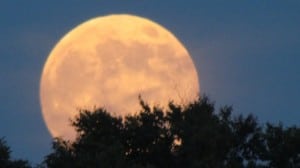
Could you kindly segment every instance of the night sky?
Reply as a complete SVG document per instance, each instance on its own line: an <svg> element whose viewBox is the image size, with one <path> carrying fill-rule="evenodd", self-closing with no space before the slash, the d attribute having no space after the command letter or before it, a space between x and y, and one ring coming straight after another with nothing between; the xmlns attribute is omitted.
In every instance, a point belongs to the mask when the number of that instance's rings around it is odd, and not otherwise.
<svg viewBox="0 0 300 168"><path fill-rule="evenodd" d="M13 157L18 158L28 159L33 163L39 163L51 150L51 137L42 118L39 101L39 85L42 69L50 51L62 36L77 25L93 17L116 13L120 14L124 13L138 15L152 20L164 26L177 36L189 51L195 63L200 78L201 94L205 94L215 101L218 109L221 105L233 105L234 114L247 114L252 113L258 117L259 121L276 123L280 121L285 125L291 125L298 124L300 119L299 101L300 95L300 0L275 0L227 1L223 0L206 2L199 0L184 1L180 0L165 1L159 0L92 0L88 1L78 0L53 0L49 1L27 0L0 0L0 137L4 137L11 148Z"/></svg>

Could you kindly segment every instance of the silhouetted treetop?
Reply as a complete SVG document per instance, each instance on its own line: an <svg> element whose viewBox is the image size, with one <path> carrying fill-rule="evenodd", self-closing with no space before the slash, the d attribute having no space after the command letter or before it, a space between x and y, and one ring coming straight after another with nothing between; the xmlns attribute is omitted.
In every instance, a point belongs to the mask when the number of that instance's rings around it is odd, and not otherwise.
<svg viewBox="0 0 300 168"><path fill-rule="evenodd" d="M2 139L1 137L0 142L0 168L29 168L31 167L28 161L24 160L13 160L10 155L11 153L11 151L9 147L3 137Z"/></svg>
<svg viewBox="0 0 300 168"><path fill-rule="evenodd" d="M192 167L210 168L269 167L300 167L300 129L296 127L292 127L284 128L280 125L274 125L267 123L265 126L258 123L256 118L252 115L242 116L243 115L233 116L231 107L225 106L216 112L214 104L205 96L187 105L180 105L169 102L169 108L164 110L158 107L151 107L140 98L141 112L134 115L129 115L123 118L110 115L106 110L101 108L91 111L85 110L81 110L79 115L72 121L72 125L77 132L77 139L73 142L69 142L62 139L55 139L53 143L52 153L45 157L44 164L48 168L57 167L107 167L150 168L175 167L173 168Z"/></svg>

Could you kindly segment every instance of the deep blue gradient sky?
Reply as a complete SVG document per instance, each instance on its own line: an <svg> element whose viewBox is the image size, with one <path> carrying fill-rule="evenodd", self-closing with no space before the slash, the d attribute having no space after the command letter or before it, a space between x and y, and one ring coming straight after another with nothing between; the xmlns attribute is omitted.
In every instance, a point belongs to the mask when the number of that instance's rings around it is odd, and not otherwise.
<svg viewBox="0 0 300 168"><path fill-rule="evenodd" d="M116 13L127 13L146 17L159 23L167 28L177 36L190 52L196 65L200 77L201 93L206 93L218 105L233 105L235 114L244 114L253 113L263 122L276 122L281 121L286 125L298 124L300 120L300 19L300 1L296 0L263 0L240 1L211 0L206 2L199 0L184 1L180 0L165 1L159 0L92 0L88 1L78 0L53 0L49 1L27 0L1 0L0 6L0 136L4 136L13 151L13 157L28 159L34 163L38 163L51 150L51 138L42 119L39 102L39 83L43 66L49 53L59 39L73 27L88 19L98 16Z"/></svg>

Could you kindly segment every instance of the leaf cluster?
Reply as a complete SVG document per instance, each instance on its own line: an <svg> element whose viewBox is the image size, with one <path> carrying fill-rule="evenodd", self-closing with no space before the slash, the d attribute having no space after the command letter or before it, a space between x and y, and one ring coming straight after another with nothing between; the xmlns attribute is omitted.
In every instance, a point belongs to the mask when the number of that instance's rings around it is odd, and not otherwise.
<svg viewBox="0 0 300 168"><path fill-rule="evenodd" d="M24 160L15 160L11 158L11 151L9 147L3 137L2 139L1 137L0 142L0 168L29 168L31 167L28 161Z"/></svg>
<svg viewBox="0 0 300 168"><path fill-rule="evenodd" d="M296 127L283 128L282 125L274 125L267 123L265 127L261 126L253 115L243 116L233 116L231 107L226 106L217 111L215 110L214 104L205 96L184 106L175 104L170 101L168 110L157 107L151 107L140 98L141 112L135 115L130 115L123 118L110 115L106 110L101 108L93 111L81 110L79 115L71 122L77 132L77 138L74 142L70 142L60 139L56 139L53 144L53 152L46 157L44 163L48 167L117 167L153 168L172 167L177 168L186 167L216 168L265 167L300 167L300 129Z"/></svg>

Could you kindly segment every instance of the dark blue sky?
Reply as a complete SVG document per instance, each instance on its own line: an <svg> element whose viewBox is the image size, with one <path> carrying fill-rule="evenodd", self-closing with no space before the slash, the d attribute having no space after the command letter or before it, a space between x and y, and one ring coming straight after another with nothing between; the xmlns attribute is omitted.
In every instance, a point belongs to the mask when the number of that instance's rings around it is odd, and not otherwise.
<svg viewBox="0 0 300 168"><path fill-rule="evenodd" d="M206 2L199 0L184 1L180 0L165 1L159 0L92 0L88 1L78 0L53 0L49 1L27 0L2 0L0 6L0 136L4 136L13 151L13 157L28 159L34 163L40 162L45 155L50 152L51 144L51 138L42 119L39 102L39 82L43 66L49 53L59 39L72 28L84 21L93 17L115 13L129 13L149 18L163 25L176 35L186 46L194 60L200 77L201 93L206 93L212 100L216 101L218 107L222 105L233 105L236 114L242 113L244 114L253 113L263 122L276 122L281 121L286 125L298 124L300 119L300 112L299 108L300 96L300 1L294 0L279 1L275 0L227 1L223 0Z"/></svg>

